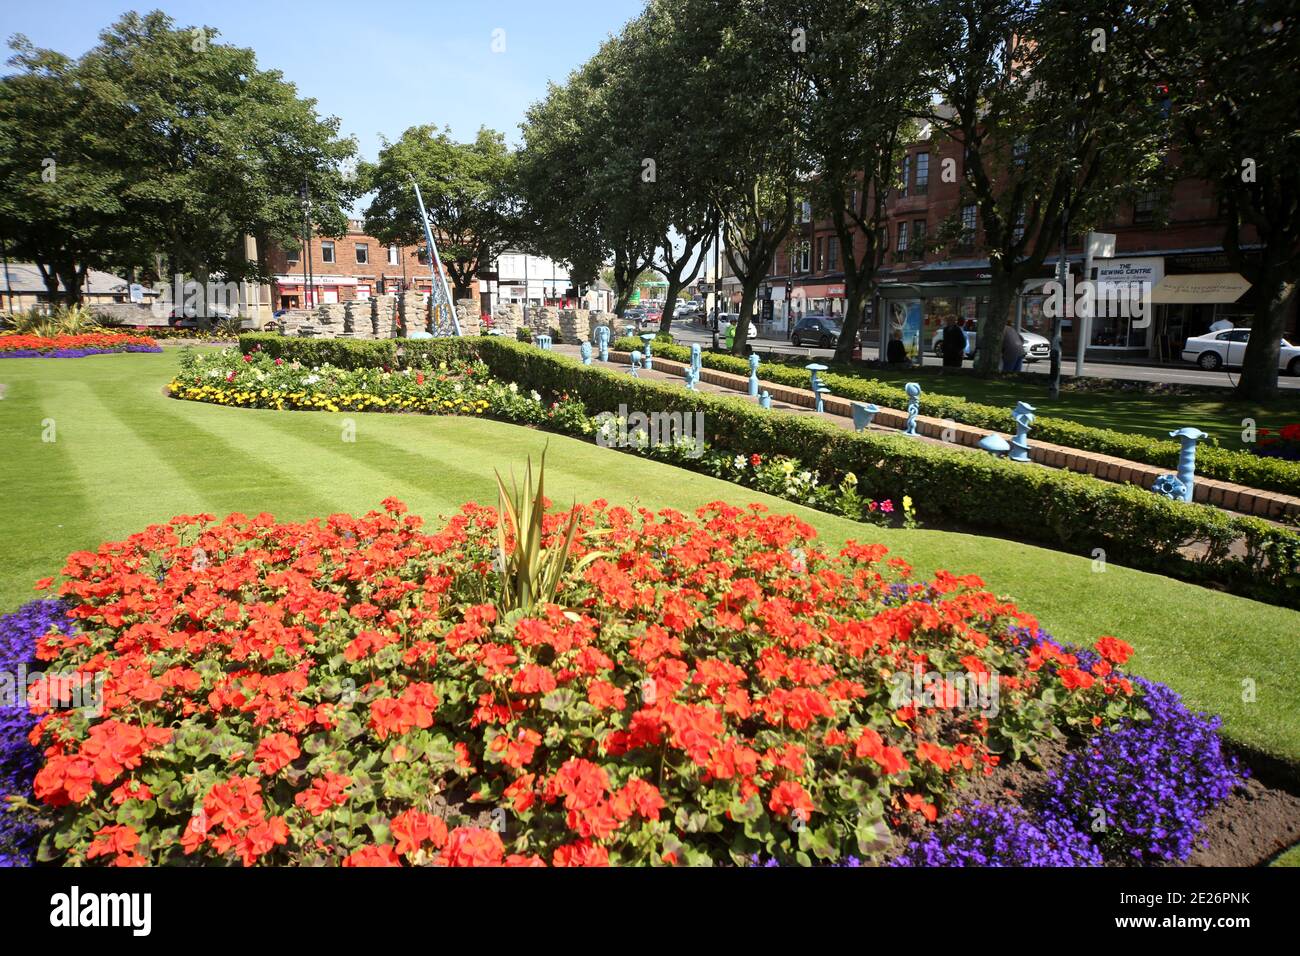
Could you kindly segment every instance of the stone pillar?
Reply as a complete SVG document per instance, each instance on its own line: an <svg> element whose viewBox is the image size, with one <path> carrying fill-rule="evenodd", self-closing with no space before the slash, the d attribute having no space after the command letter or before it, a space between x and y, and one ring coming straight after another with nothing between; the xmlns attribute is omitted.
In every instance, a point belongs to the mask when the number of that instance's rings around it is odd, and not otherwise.
<svg viewBox="0 0 1300 956"><path fill-rule="evenodd" d="M456 312L462 335L467 336L476 336L481 334L481 318L477 299L462 299L456 303Z"/></svg>
<svg viewBox="0 0 1300 956"><path fill-rule="evenodd" d="M503 334L513 338L523 323L522 307L516 303L506 303L498 306L494 316L494 327Z"/></svg>
<svg viewBox="0 0 1300 956"><path fill-rule="evenodd" d="M558 314L558 322L562 341L570 344L588 340L591 334L590 313L582 308L572 310L561 310Z"/></svg>
<svg viewBox="0 0 1300 956"><path fill-rule="evenodd" d="M393 293L375 297L371 320L373 333L376 338L385 339L396 337L396 323L398 304L398 299Z"/></svg>

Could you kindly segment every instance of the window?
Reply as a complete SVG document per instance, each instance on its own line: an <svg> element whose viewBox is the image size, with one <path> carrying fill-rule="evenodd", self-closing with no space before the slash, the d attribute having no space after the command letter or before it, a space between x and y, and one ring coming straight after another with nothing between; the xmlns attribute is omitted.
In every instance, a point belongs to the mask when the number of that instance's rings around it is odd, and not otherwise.
<svg viewBox="0 0 1300 956"><path fill-rule="evenodd" d="M1013 227L1013 239L1018 242L1023 237L1025 229L1025 217L1026 215L1024 207L1021 207L1017 214Z"/></svg>
<svg viewBox="0 0 1300 956"><path fill-rule="evenodd" d="M912 233L910 239L910 248L914 258L918 259L923 257L924 253L924 241L926 233L926 220L915 220L912 224Z"/></svg>
<svg viewBox="0 0 1300 956"><path fill-rule="evenodd" d="M902 171L902 186L900 196L907 197L910 182L911 170L911 159L910 155L903 156Z"/></svg>
<svg viewBox="0 0 1300 956"><path fill-rule="evenodd" d="M916 153L916 166L915 195L919 196L926 195L928 188L928 178L929 156L928 152Z"/></svg>
<svg viewBox="0 0 1300 956"><path fill-rule="evenodd" d="M399 265L399 253L398 246L394 244L389 244L387 251L387 260L389 265Z"/></svg>
<svg viewBox="0 0 1300 956"><path fill-rule="evenodd" d="M368 255L368 244L364 243L355 243L355 250L356 262L359 264L368 264L369 260Z"/></svg>
<svg viewBox="0 0 1300 956"><path fill-rule="evenodd" d="M1154 221L1157 204L1157 193L1148 191L1138 196L1134 203L1134 213L1133 220L1134 224L1150 223Z"/></svg>
<svg viewBox="0 0 1300 956"><path fill-rule="evenodd" d="M325 263L332 263L335 261L334 252L334 243L331 241L322 241L321 246L322 261Z"/></svg>
<svg viewBox="0 0 1300 956"><path fill-rule="evenodd" d="M825 255L826 241L824 237L819 237L816 241L816 254L817 272L825 271Z"/></svg>
<svg viewBox="0 0 1300 956"><path fill-rule="evenodd" d="M1016 166L1024 166L1028 155L1028 145L1027 141L1023 139L1019 139L1013 145L1012 153L1013 161Z"/></svg>
<svg viewBox="0 0 1300 956"><path fill-rule="evenodd" d="M908 248L908 222L900 222L898 226L896 248L896 252L901 254L906 252Z"/></svg>
<svg viewBox="0 0 1300 956"><path fill-rule="evenodd" d="M974 203L965 205L961 209L961 233L958 244L960 248L966 251L973 249L977 222L977 207Z"/></svg>
<svg viewBox="0 0 1300 956"><path fill-rule="evenodd" d="M286 256L287 262L290 264L294 264L299 263L301 248L299 247L287 251Z"/></svg>
<svg viewBox="0 0 1300 956"><path fill-rule="evenodd" d="M798 248L798 262L797 271L803 273L809 272L810 245L806 240L801 242Z"/></svg>
<svg viewBox="0 0 1300 956"><path fill-rule="evenodd" d="M828 241L827 266L829 270L835 270L837 267L839 239L835 237L830 237Z"/></svg>

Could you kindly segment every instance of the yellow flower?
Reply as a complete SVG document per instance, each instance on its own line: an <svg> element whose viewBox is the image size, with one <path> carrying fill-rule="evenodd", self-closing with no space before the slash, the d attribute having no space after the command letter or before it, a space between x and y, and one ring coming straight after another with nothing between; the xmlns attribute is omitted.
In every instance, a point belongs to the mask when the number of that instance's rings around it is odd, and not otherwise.
<svg viewBox="0 0 1300 956"><path fill-rule="evenodd" d="M913 499L908 495L904 495L902 501L904 512L910 512L913 504Z"/></svg>

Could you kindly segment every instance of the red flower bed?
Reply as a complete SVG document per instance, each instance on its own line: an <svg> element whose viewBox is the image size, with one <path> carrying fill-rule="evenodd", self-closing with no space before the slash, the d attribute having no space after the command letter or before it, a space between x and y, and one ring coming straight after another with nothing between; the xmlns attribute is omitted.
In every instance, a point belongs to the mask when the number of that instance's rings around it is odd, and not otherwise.
<svg viewBox="0 0 1300 956"><path fill-rule="evenodd" d="M831 556L812 544L813 530L796 519L712 504L693 518L671 511L633 513L598 502L584 508L571 556L602 553L564 581L555 604L528 616L495 607L494 510L470 504L433 535L391 498L383 512L282 525L269 516L183 517L68 559L59 593L74 603L80 634L43 637L37 651L49 670L103 675L103 712L49 711L31 734L45 755L33 787L52 824L40 854L48 860L136 865L191 861L352 866L607 865L744 861L755 854L799 864L883 853L893 837L951 807L963 780L1034 748L1059 722L1085 728L1128 711L1130 686L1101 663L1089 670L1052 645L1023 646L1034 621L969 577L907 584L908 566L877 545L851 545ZM989 675L997 707L970 707L946 674ZM900 699L900 677L934 672ZM1101 652L1112 660L1127 656L1126 646L1109 638ZM545 521L552 540L568 517L557 513Z"/></svg>
<svg viewBox="0 0 1300 956"><path fill-rule="evenodd" d="M28 335L24 334L0 335L0 357L79 357L87 355L127 351L148 352L161 351L155 340L145 335L112 333L88 333L84 334L61 334L53 336Z"/></svg>

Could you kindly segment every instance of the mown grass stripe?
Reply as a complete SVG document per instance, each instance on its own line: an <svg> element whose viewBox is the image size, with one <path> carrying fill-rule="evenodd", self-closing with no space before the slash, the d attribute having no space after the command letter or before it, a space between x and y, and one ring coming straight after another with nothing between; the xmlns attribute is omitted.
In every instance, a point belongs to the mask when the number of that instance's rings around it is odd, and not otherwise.
<svg viewBox="0 0 1300 956"><path fill-rule="evenodd" d="M265 509L258 504L269 495L288 497L306 515L318 515L333 510L332 498L318 494L306 479L295 475L271 462L279 455L273 435L259 441L258 433L269 430L255 419L238 423L238 440L230 428L225 433L207 426L192 411L192 403L180 403L162 396L144 405L120 404L108 402L107 385L95 386L110 414L154 449L158 458L186 471L190 481L204 495L204 510L222 515L238 511L254 515Z"/></svg>

